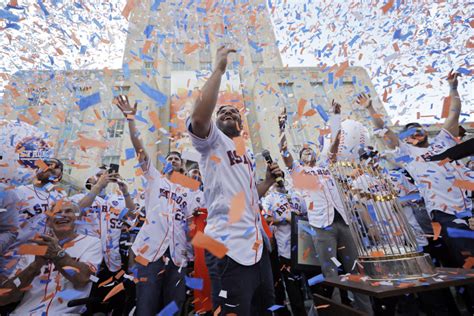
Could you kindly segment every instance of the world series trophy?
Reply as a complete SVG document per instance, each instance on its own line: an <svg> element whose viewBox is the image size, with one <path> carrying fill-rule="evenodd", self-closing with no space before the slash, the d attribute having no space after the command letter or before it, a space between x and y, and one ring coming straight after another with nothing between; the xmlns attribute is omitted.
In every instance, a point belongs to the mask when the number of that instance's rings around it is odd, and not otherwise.
<svg viewBox="0 0 474 316"><path fill-rule="evenodd" d="M388 175L378 166L346 161L334 162L330 167L336 181L336 185L342 198L349 223L350 230L356 245L358 253L357 266L360 273L369 277L374 280L388 280L415 279L432 276L436 274L433 264L429 255L422 252L417 244L415 235L404 214L398 199L398 195Z"/></svg>

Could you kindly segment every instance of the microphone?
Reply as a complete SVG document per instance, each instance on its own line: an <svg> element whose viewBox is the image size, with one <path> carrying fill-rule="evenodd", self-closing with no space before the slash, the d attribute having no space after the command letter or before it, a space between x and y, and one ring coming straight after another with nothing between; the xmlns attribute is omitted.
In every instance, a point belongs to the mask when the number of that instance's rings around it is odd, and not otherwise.
<svg viewBox="0 0 474 316"><path fill-rule="evenodd" d="M68 307L72 307L89 304L94 304L99 303L103 300L101 298L95 297L85 297L87 298L74 299L69 301L67 304Z"/></svg>
<svg viewBox="0 0 474 316"><path fill-rule="evenodd" d="M273 161L271 157L270 152L267 150L263 150L262 153L263 158L264 158L268 165L270 165L274 162ZM282 177L276 177L275 180L279 187L284 187L284 181Z"/></svg>

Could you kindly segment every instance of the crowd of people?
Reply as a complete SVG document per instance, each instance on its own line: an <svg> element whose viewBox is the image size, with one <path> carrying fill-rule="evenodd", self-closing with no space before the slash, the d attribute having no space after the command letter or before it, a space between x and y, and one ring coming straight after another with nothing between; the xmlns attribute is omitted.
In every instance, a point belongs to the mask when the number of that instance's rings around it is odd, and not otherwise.
<svg viewBox="0 0 474 316"><path fill-rule="evenodd" d="M178 151L169 151L164 169L158 170L143 144L135 122L137 103L132 106L126 96L119 95L114 101L127 120L131 139L142 174L146 180L145 190L132 196L126 182L119 174L117 166L100 166L86 179L83 193L67 197L59 187L63 171L63 162L53 158L42 159L32 183L20 186L0 185L0 310L3 314L22 315L102 314L123 315L186 315L190 313L217 315L317 315L317 308L304 306L314 292L349 304L370 315L383 313L391 302L374 300L365 295L354 293L350 294L319 284L308 286L308 275L292 267L291 230L292 214L307 218L314 231L312 238L322 274L327 278L343 273L356 273L354 262L358 256L354 238L350 233L348 216L330 164L338 160L338 149L341 133L333 129L334 139L328 154L324 156L306 145L296 158L288 147L285 134L288 128L286 110L279 116L280 148L284 170L275 162L268 161L265 177L257 180L253 152L241 149L235 140L241 135L243 124L241 113L233 105L223 104L216 109L221 80L226 70L228 55L236 51L223 47L217 51L216 66L203 88L185 125L194 148L200 153L200 161L188 167ZM430 140L422 124L408 123L398 135L388 127L374 108L370 95L360 94L356 102L371 116L375 131L392 151L383 154L372 146L359 147L357 154L361 164L369 164L372 168L394 166L388 173L400 197L413 196L403 201L403 209L423 251L430 254L436 266L463 267L469 257L474 256L474 244L468 235L474 228L472 213L472 192L452 185L455 179L473 182L472 161L466 164L455 155L448 155L444 152L458 144L461 101L457 91L458 73L449 73L448 78L451 104L449 114L439 134ZM459 312L450 290L436 290L417 296L426 313L432 315L454 315ZM291 187L289 179L296 174L310 175L314 180L314 190ZM466 285L460 293L469 312L474 312L474 288ZM341 106L333 101L332 116L341 115ZM450 229L467 232L462 237L450 235ZM357 178L352 187L361 190L378 190L374 188L357 187Z"/></svg>

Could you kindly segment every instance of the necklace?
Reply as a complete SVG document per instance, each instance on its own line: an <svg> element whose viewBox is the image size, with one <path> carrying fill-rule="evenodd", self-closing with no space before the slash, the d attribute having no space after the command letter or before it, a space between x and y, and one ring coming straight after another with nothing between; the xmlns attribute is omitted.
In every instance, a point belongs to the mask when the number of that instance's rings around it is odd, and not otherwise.
<svg viewBox="0 0 474 316"><path fill-rule="evenodd" d="M36 190L36 186L34 185L33 184L33 189L37 198L43 201L49 201L49 199L51 194L49 191L47 197L45 198L40 196L39 191Z"/></svg>

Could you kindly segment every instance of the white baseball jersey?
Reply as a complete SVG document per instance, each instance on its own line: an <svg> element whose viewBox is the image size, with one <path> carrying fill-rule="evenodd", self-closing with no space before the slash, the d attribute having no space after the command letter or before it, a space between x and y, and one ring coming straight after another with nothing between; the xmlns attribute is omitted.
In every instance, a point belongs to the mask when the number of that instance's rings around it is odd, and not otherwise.
<svg viewBox="0 0 474 316"><path fill-rule="evenodd" d="M465 190L452 185L456 179L473 181L474 173L462 165L454 163L445 163L440 166L438 161L431 162L424 159L443 152L447 149L457 144L455 138L447 131L442 129L427 148L420 148L400 141L399 146L395 152L397 162L402 163L404 167L415 180L420 191L421 196L424 198L428 212L430 213L434 210L439 210L448 214L454 215L458 212L471 212L472 208L472 202L468 197Z"/></svg>
<svg viewBox="0 0 474 316"><path fill-rule="evenodd" d="M202 173L204 186L204 194L208 211L207 222L205 233L225 245L228 249L227 255L240 264L248 266L256 263L261 259L263 244L261 217L259 211L259 200L255 177L255 166L252 159L253 155L249 151L241 156L237 155L236 147L232 139L219 130L213 121L207 138L200 138L192 133L191 122L188 117L187 126L194 148L202 155L199 164ZM240 219L234 223L229 223L230 201L238 194L243 193L245 197L245 206Z"/></svg>
<svg viewBox="0 0 474 316"><path fill-rule="evenodd" d="M306 201L308 212L308 219L311 226L318 228L323 228L331 225L334 220L334 209L336 209L347 225L348 223L342 200L335 182L335 180L329 169L322 167L311 167L303 166L298 162L295 161L293 168L291 170L292 173L296 173L301 172L316 177L315 188L319 184L321 187L314 190L303 190L303 195Z"/></svg>
<svg viewBox="0 0 474 316"><path fill-rule="evenodd" d="M147 181L145 195L146 220L139 232L132 246L132 250L137 256L140 255L150 262L154 262L161 258L167 249L169 248L173 263L178 266L187 266L188 255L187 251L189 242L187 233L188 231L187 219L191 217L192 211L188 209L189 189L177 184L171 182L162 174L149 162L145 176Z"/></svg>
<svg viewBox="0 0 474 316"><path fill-rule="evenodd" d="M90 208L86 210L81 220L76 226L76 231L81 234L87 235L99 238L102 243L102 248L104 261L110 271L115 272L121 269L121 258L119 248L120 238L124 221L120 217L121 212L126 208L125 199L122 195L109 194L104 198L97 196ZM70 198L77 203L86 195L84 194L77 194Z"/></svg>
<svg viewBox="0 0 474 316"><path fill-rule="evenodd" d="M291 259L291 223L287 222L287 219L291 219L291 213L294 212L298 214L306 214L306 204L303 198L295 192L290 192L289 195L275 191L271 191L263 200L262 203L264 210L268 212L276 220L281 221L278 225L273 225L273 231L277 244L278 254L284 258Z"/></svg>
<svg viewBox="0 0 474 316"><path fill-rule="evenodd" d="M41 273L35 277L31 284L32 286L24 295L21 302L12 314L15 315L54 315L79 314L83 306L67 307L68 301L74 299L85 298L89 296L92 285L90 281L87 286L80 288L74 288L73 284L62 275L55 267L53 263L49 262L41 268ZM102 253L100 243L98 239L90 236L78 235L71 243L71 247L64 249L69 256L89 265L96 270L102 261ZM31 255L22 256L16 268L20 270L24 269L33 262L35 257ZM66 298L61 298L62 292L67 291L73 292Z"/></svg>
<svg viewBox="0 0 474 316"><path fill-rule="evenodd" d="M49 191L44 188L35 187L33 184L16 187L15 192L19 200L19 207L20 212L19 217L19 233L15 245L18 245L32 238L37 234L43 234L47 231L46 226L46 222L47 216L44 212L49 211L54 202L66 196L53 188Z"/></svg>

